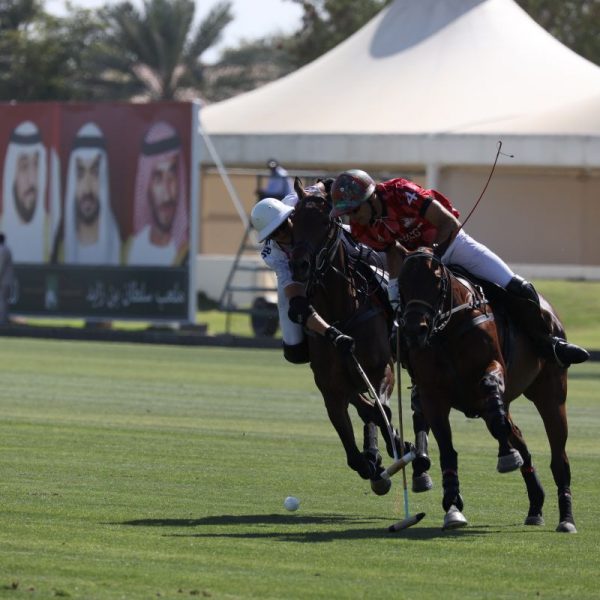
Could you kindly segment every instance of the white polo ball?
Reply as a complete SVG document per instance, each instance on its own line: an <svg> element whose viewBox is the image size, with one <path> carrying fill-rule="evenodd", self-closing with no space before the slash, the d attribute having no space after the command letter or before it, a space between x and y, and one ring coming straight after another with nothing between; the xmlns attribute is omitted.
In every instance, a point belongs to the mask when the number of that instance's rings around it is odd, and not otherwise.
<svg viewBox="0 0 600 600"><path fill-rule="evenodd" d="M295 511L299 508L300 504L300 500L298 498L291 496L289 496L285 498L284 503L284 507L289 511Z"/></svg>

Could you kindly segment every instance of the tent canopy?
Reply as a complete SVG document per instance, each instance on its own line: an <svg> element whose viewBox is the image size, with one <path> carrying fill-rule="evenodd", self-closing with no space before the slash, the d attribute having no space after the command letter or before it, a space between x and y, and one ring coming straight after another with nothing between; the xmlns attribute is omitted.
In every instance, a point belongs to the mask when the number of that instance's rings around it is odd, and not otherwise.
<svg viewBox="0 0 600 600"><path fill-rule="evenodd" d="M343 163L350 157L363 164L408 163L446 162L451 158L457 162L476 163L490 160L489 146L500 137L508 136L519 148L522 164L557 164L555 158L530 141L540 136L567 137L560 160L567 166L581 161L588 166L600 165L600 68L572 52L539 26L512 0L397 0L346 41L298 71L258 89L205 108L202 115L203 128L212 137L225 163L252 164L274 155L290 164ZM568 148L581 143L580 137L596 136L591 146L587 138L585 150Z"/></svg>

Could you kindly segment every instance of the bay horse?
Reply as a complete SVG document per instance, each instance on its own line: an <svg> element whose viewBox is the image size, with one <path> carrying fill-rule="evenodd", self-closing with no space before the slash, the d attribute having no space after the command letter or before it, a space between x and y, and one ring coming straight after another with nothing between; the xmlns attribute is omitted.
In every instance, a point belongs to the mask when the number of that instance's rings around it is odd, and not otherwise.
<svg viewBox="0 0 600 600"><path fill-rule="evenodd" d="M449 415L451 407L461 411L469 417L482 417L499 446L497 470L503 472L520 469L530 499L525 525L543 525L542 511L545 495L521 431L514 422L509 409L510 403L521 394L533 402L543 421L551 451L551 469L558 493L559 523L556 531L576 533L572 510L570 465L565 449L568 432L566 412L567 371L553 360L541 357L530 340L513 325L501 302L505 290L491 284L485 288L492 302L488 302L480 286L461 276L442 263L439 252L425 247L412 251L399 246L403 259L399 280L401 300L400 325L404 348L402 357L419 391L423 410L439 447L443 484L444 529L466 525L459 486L457 454L453 446ZM564 329L556 313L545 299L540 298L544 318L555 335L564 337Z"/></svg>
<svg viewBox="0 0 600 600"><path fill-rule="evenodd" d="M324 190L320 193L313 187L307 192L297 177L294 186L298 199L294 212L291 216L293 240L290 263L294 280L305 284L306 296L318 314L341 331L355 339L354 355L380 398L387 418L391 421L389 402L394 383L388 328L388 317L381 303L376 300L378 283L368 262L377 264L378 256L366 247L359 248L349 237L339 221L330 219L331 204ZM393 440L377 407L365 397L366 384L359 376L351 355L343 356L326 337L317 335L307 335L311 368L315 382L322 395L329 418L343 445L348 466L365 479L370 479L373 491L378 494L388 493L391 485L389 479L382 479L382 460L377 448L377 426L382 432L389 456L394 456L394 443L399 456L399 440L394 429ZM352 403L364 423L363 452L357 446L348 407Z"/></svg>

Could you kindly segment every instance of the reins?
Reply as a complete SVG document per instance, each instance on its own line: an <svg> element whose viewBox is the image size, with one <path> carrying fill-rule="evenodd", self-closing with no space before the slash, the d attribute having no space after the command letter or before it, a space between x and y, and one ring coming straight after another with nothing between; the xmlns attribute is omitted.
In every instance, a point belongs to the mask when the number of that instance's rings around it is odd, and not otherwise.
<svg viewBox="0 0 600 600"><path fill-rule="evenodd" d="M431 335L438 334L446 328L454 315L462 311L479 309L488 303L487 299L480 294L475 289L471 290L471 300L458 305L454 307L454 297L452 293L452 280L456 281L464 287L469 289L461 279L457 277L446 267L438 256L432 253L423 251L417 251L406 256L405 263L412 259L430 259L439 265L442 271L441 280L441 285L436 304L416 298L407 302L402 311L403 316L413 311L407 309L412 306L425 306L432 318ZM449 304L448 310L442 310L445 304Z"/></svg>

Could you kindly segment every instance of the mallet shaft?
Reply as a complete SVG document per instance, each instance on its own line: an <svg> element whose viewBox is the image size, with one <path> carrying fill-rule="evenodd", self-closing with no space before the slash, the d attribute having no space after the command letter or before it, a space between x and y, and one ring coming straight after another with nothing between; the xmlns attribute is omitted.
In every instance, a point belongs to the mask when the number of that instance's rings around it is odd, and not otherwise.
<svg viewBox="0 0 600 600"><path fill-rule="evenodd" d="M414 460L415 454L412 450L393 463L386 469L380 474L382 478L388 479L395 474L401 469Z"/></svg>

